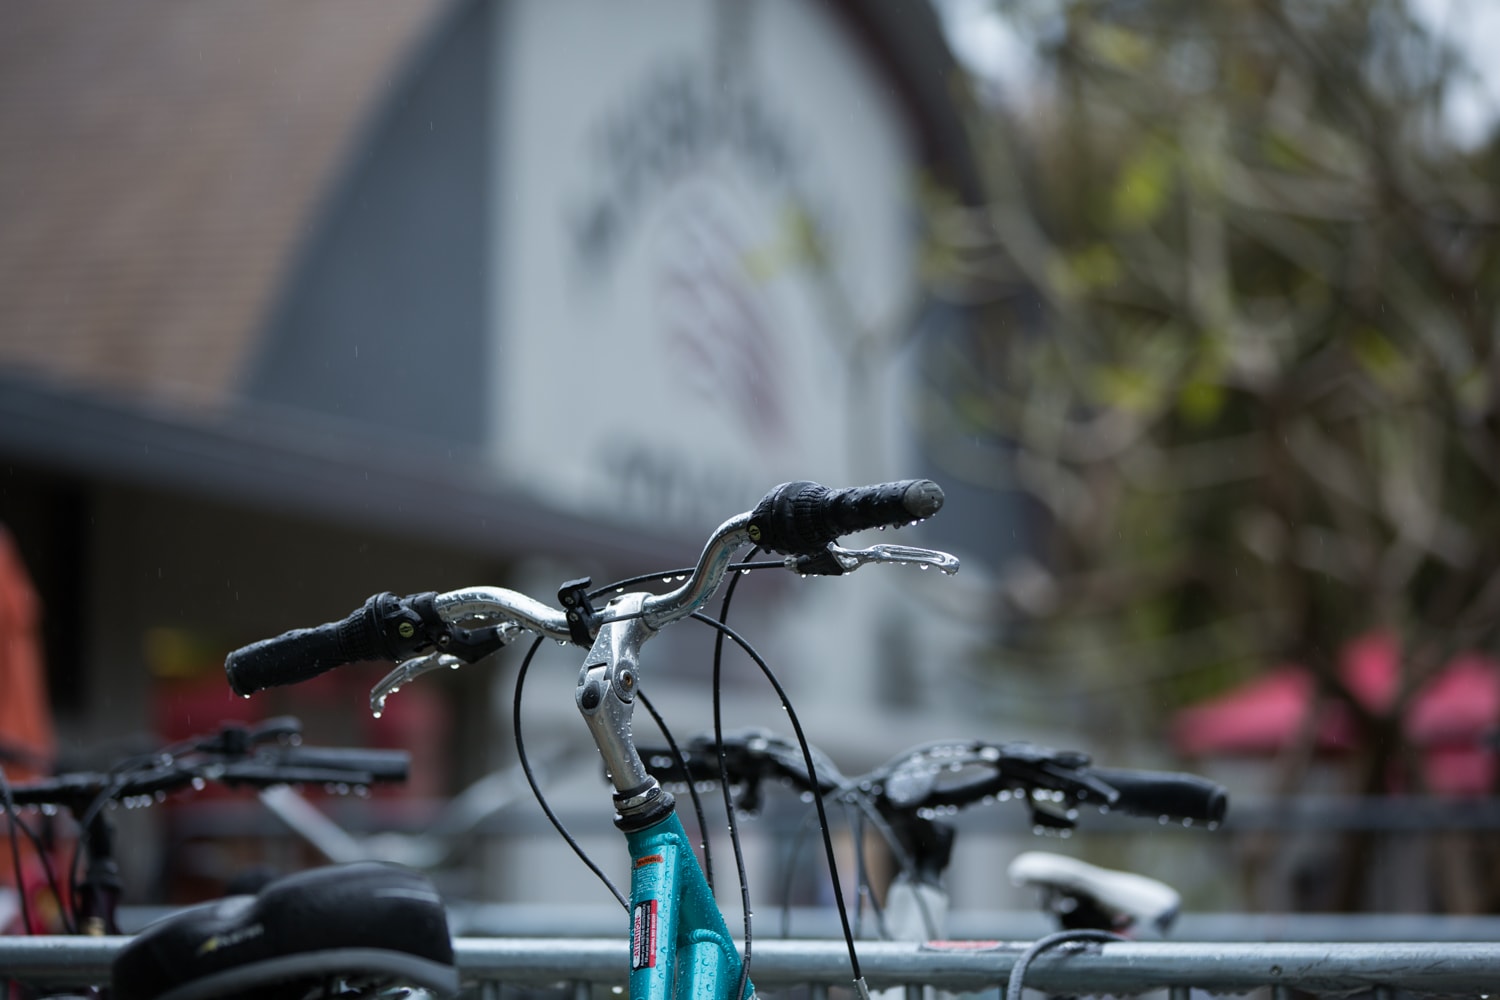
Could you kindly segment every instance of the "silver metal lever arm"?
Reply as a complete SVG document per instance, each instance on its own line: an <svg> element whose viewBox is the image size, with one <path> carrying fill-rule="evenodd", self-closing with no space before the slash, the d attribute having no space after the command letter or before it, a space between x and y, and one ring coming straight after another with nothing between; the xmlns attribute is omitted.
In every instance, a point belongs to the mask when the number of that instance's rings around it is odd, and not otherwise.
<svg viewBox="0 0 1500 1000"><path fill-rule="evenodd" d="M946 552L894 544L878 544L864 549L852 550L831 543L826 549L847 573L869 563L899 563L914 564L923 567L931 566L946 574L956 573L960 565L958 558Z"/></svg>
<svg viewBox="0 0 1500 1000"><path fill-rule="evenodd" d="M433 653L404 661L372 687L369 700L372 713L378 718L383 711L388 697L410 681L423 674L442 668L458 669L465 662L457 657L442 653Z"/></svg>

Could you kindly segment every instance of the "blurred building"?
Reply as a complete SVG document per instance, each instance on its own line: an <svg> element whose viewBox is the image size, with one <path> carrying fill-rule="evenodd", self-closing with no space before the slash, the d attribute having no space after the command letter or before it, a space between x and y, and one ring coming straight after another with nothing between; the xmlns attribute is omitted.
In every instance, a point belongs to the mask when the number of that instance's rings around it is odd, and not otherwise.
<svg viewBox="0 0 1500 1000"><path fill-rule="evenodd" d="M416 747L423 790L439 794L507 756L491 721L509 711L492 671L442 678L376 728L358 708L377 671L248 704L232 701L219 673L224 651L244 642L344 615L372 591L440 590L482 580L547 592L569 576L609 577L690 564L708 530L786 478L845 484L921 473L906 404L925 305L917 280L919 185L965 186L965 145L949 102L953 63L925 0L607 3L428 0L373 6L350 0L208 4L27 4L9 13L0 53L0 517L13 531L41 592L51 688L66 747L144 732L182 736L238 714L290 709L307 718L310 740L388 742ZM747 581L743 621L852 750L880 753L958 710L935 670L954 664L963 647L922 630L925 577L850 582ZM983 514L958 508L912 542L979 544ZM702 656L681 643L664 650L666 676L701 678ZM759 692L746 664L732 683Z"/></svg>

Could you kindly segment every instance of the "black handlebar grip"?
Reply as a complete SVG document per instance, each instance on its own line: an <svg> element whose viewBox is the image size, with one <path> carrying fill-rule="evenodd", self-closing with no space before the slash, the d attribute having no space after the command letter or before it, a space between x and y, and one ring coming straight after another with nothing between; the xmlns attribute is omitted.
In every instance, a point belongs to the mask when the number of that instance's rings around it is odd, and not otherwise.
<svg viewBox="0 0 1500 1000"><path fill-rule="evenodd" d="M752 511L748 530L752 541L766 551L797 555L816 554L841 536L876 527L900 526L929 517L941 508L945 494L935 482L925 480L908 480L834 491L815 483L803 481L782 484L767 494Z"/></svg>
<svg viewBox="0 0 1500 1000"><path fill-rule="evenodd" d="M1200 776L1186 773L1089 768L1089 772L1121 793L1110 808L1133 815L1153 817L1167 817L1218 824L1223 820L1228 808L1228 792L1222 786Z"/></svg>
<svg viewBox="0 0 1500 1000"><path fill-rule="evenodd" d="M229 683L235 693L246 696L268 687L292 684L308 680L336 667L355 662L396 658L381 630L382 610L398 600L393 594L384 593L372 596L363 607L341 620L306 629L295 629L273 638L260 641L234 651L226 657L225 668Z"/></svg>
<svg viewBox="0 0 1500 1000"><path fill-rule="evenodd" d="M276 755L275 760L278 765L361 772L379 781L405 781L409 775L411 753L401 749L317 747L297 746L287 748Z"/></svg>

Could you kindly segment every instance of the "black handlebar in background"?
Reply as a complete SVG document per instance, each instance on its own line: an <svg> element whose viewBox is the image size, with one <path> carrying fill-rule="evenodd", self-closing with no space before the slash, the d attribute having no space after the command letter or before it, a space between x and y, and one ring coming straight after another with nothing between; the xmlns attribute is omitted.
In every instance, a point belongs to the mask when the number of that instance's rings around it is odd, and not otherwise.
<svg viewBox="0 0 1500 1000"><path fill-rule="evenodd" d="M760 729L726 735L722 763L731 783L742 786L751 801L758 801L757 789L766 778L786 782L798 790L826 794L841 789L870 798L885 814L918 817L935 809L965 808L1006 792L1030 799L1038 792L1059 793L1066 804L1093 804L1134 816L1203 822L1211 826L1222 822L1228 807L1228 792L1215 782L1190 773L1091 767L1087 754L1058 751L1025 743L946 745L953 751L931 759L934 744L914 749L874 772L855 779L843 779L825 755L813 748L816 778L810 779L799 749L784 738ZM685 749L686 775L667 749L652 749L641 754L649 770L664 782L719 780L720 758L709 737L696 737ZM1045 809L1037 818L1046 825L1072 827L1072 818ZM950 770L961 759L965 762L959 771ZM1046 806L1045 800L1033 800L1033 806Z"/></svg>
<svg viewBox="0 0 1500 1000"><path fill-rule="evenodd" d="M943 505L944 493L936 483L925 480L908 480L834 491L813 482L800 481L783 484L767 494L751 512L750 539L768 552L801 555L816 554L840 537L873 528L898 527L933 516Z"/></svg>
<svg viewBox="0 0 1500 1000"><path fill-rule="evenodd" d="M1135 816L1160 817L1216 824L1223 822L1228 806L1228 793L1222 786L1200 776L1186 773L1125 770L1121 769L1091 768L1089 772L1120 793L1110 808Z"/></svg>

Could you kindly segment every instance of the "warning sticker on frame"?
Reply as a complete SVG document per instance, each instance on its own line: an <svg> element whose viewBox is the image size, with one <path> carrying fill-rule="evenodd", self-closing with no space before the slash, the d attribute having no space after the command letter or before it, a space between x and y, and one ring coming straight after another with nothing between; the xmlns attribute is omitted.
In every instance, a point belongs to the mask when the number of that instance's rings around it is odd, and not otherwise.
<svg viewBox="0 0 1500 1000"><path fill-rule="evenodd" d="M637 903L633 910L632 931L632 953L631 966L632 970L655 967L656 961L658 913L657 900L651 899Z"/></svg>

